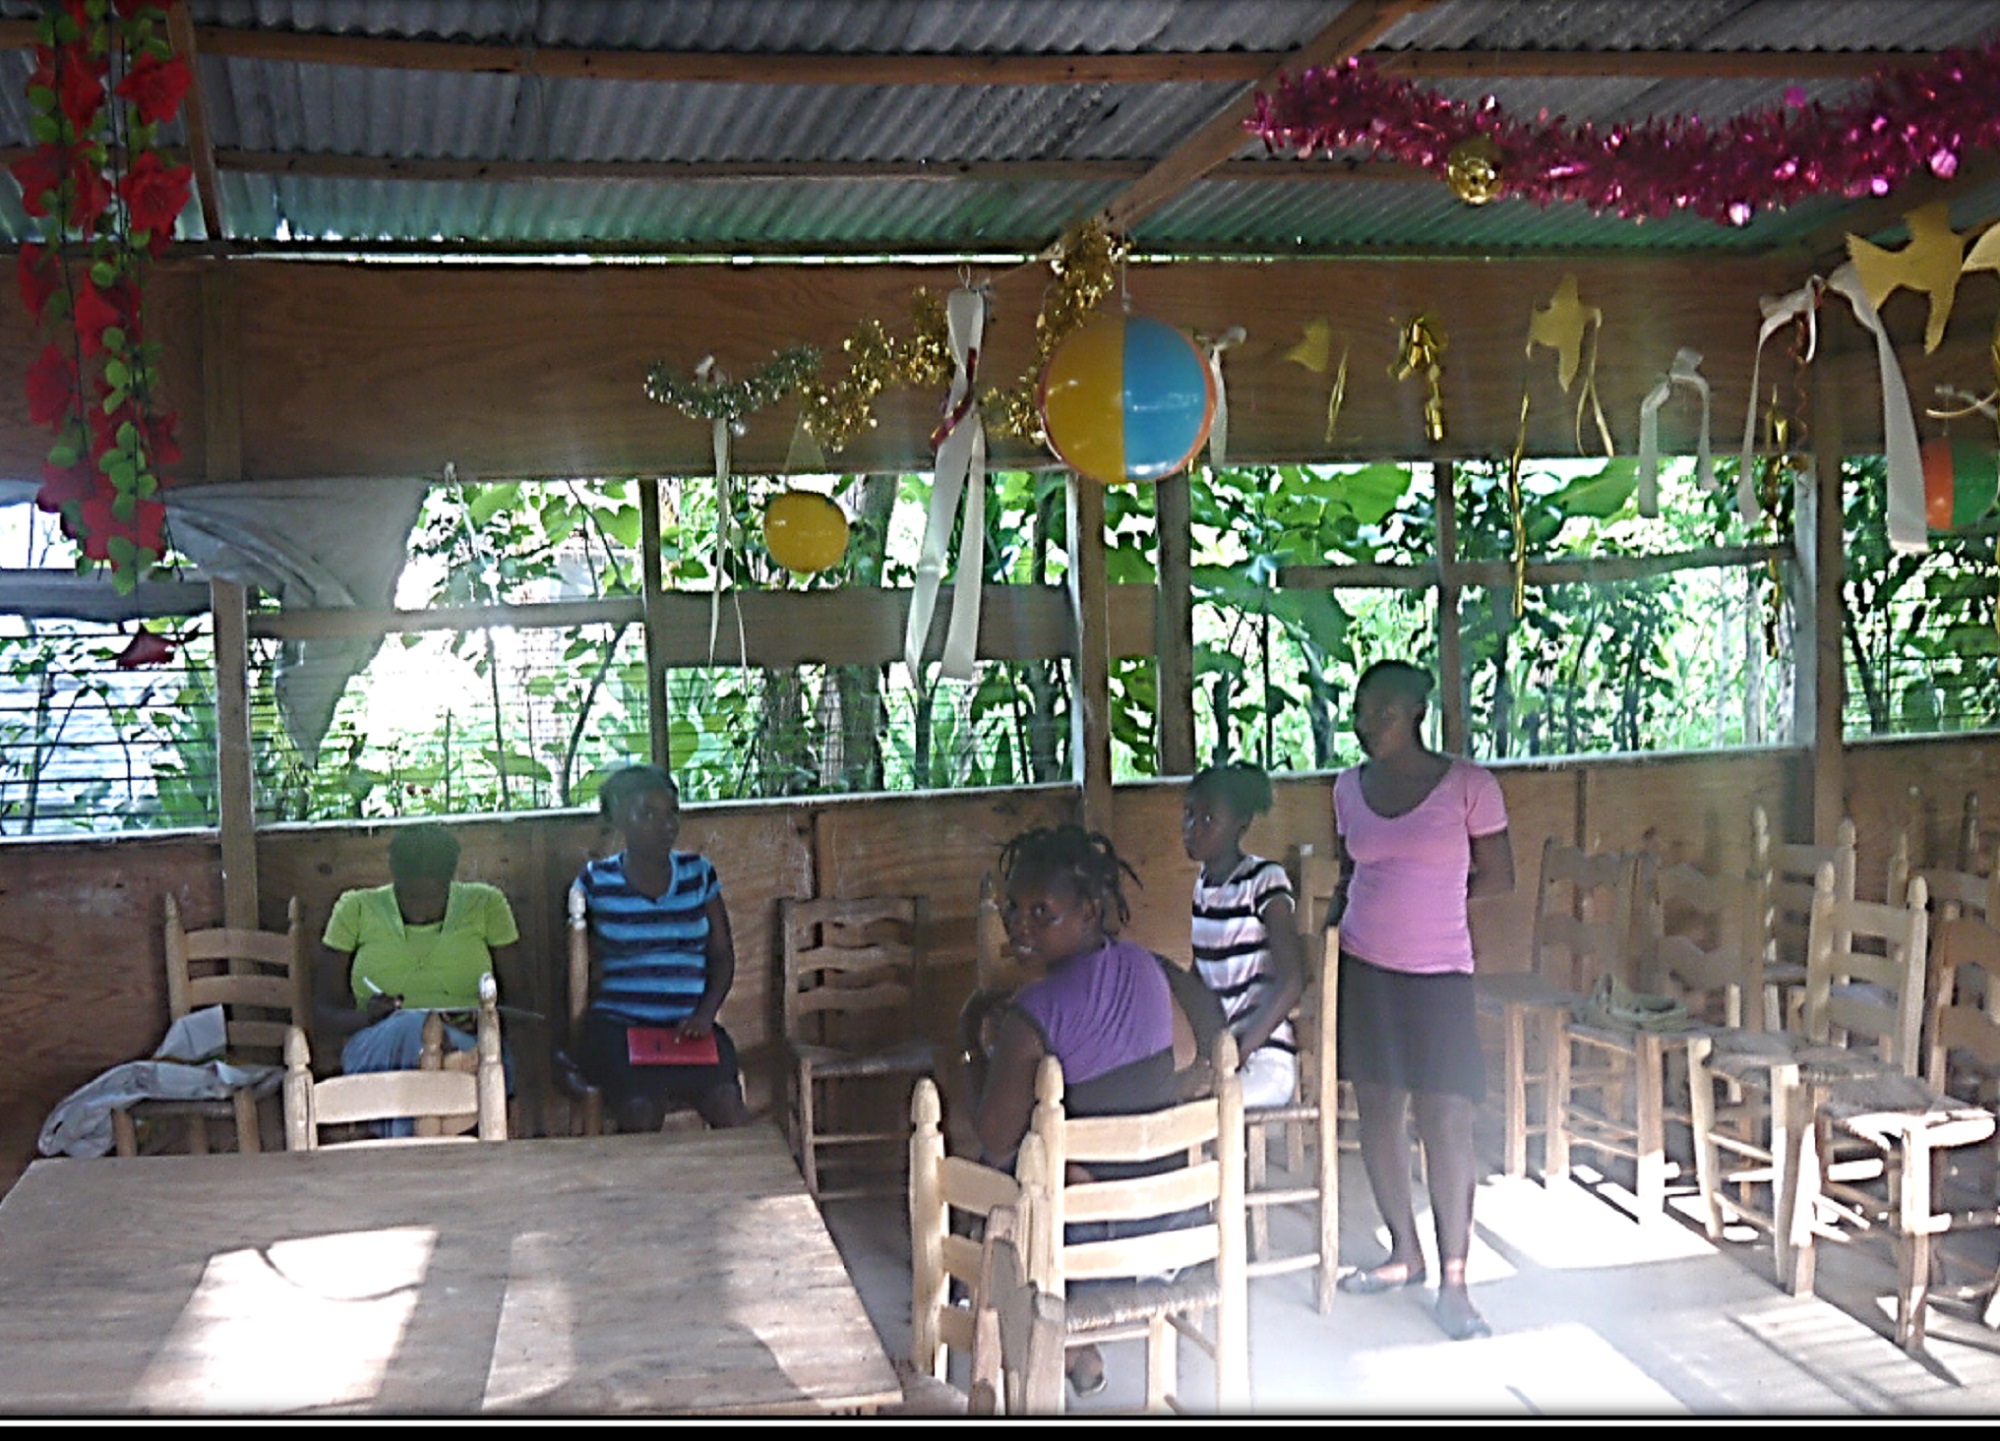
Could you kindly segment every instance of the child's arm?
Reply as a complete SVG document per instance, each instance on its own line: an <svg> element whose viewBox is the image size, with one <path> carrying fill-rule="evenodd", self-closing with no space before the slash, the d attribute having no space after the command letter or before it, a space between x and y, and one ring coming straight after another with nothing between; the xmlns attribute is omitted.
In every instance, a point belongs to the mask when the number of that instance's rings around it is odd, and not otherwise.
<svg viewBox="0 0 2000 1441"><path fill-rule="evenodd" d="M1291 895L1279 893L1268 898L1260 915L1265 925L1272 966L1271 985L1265 987L1260 1001L1235 1025L1240 1052L1245 1057L1268 1042L1273 1032L1283 1023L1303 994L1305 981L1301 943L1297 932L1295 906Z"/></svg>
<svg viewBox="0 0 2000 1441"><path fill-rule="evenodd" d="M678 1034L683 1039L698 1039L712 1032L716 1017L733 984L735 961L732 933L726 909L719 891L706 903L705 912L709 926L706 956L706 983L695 1011L679 1025Z"/></svg>

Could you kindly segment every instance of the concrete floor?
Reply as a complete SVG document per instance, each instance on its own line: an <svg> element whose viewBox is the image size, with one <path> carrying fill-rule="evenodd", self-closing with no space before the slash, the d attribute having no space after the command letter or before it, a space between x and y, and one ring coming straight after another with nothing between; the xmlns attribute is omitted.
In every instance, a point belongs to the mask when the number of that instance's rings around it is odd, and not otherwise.
<svg viewBox="0 0 2000 1441"><path fill-rule="evenodd" d="M1892 1342L1894 1273L1887 1242L1822 1243L1818 1294L1794 1299L1776 1286L1767 1242L1750 1238L1711 1245L1696 1218L1691 1185L1671 1194L1670 1214L1642 1227L1630 1218L1629 1193L1584 1171L1556 1187L1490 1175L1478 1191L1470 1275L1475 1300L1495 1330L1491 1338L1455 1343L1443 1339L1430 1315L1431 1289L1336 1299L1329 1315L1315 1313L1306 1272L1252 1283L1252 1381L1255 1411L1273 1415L1706 1416L1991 1415L2000 1411L2000 1334L1980 1326L1972 1302L1933 1302L1926 1355L1912 1358ZM909 1297L907 1217L893 1202L828 1202L826 1217L890 1355L908 1355ZM1386 1248L1357 1157L1346 1156L1342 1264L1378 1260ZM1136 1341L1106 1348L1110 1385L1077 1412L1131 1410L1142 1400L1143 1353ZM1990 1233L1951 1265L1949 1281L1971 1281L1992 1270ZM1205 1357L1182 1347L1184 1394L1208 1395Z"/></svg>

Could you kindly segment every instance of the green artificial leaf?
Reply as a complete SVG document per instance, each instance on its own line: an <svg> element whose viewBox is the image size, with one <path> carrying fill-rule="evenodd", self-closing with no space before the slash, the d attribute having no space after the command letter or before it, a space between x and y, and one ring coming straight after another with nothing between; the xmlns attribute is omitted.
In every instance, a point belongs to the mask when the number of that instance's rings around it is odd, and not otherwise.
<svg viewBox="0 0 2000 1441"><path fill-rule="evenodd" d="M1638 478L1638 463L1636 457L1619 457L1611 460L1597 474L1577 478L1549 497L1547 501L1568 516L1607 519L1622 510L1635 492Z"/></svg>
<svg viewBox="0 0 2000 1441"><path fill-rule="evenodd" d="M104 374L108 384L121 389L129 386L131 377L130 369L124 361L114 357L105 361ZM122 427L120 437L120 445L129 445L131 442L124 440Z"/></svg>
<svg viewBox="0 0 2000 1441"><path fill-rule="evenodd" d="M1379 463L1363 467L1342 477L1341 494L1359 522L1366 525L1379 525L1391 514L1407 493L1413 480L1413 471L1408 467L1392 463Z"/></svg>
<svg viewBox="0 0 2000 1441"><path fill-rule="evenodd" d="M500 511L515 504L520 492L520 485L516 481L475 487L468 501L468 517L471 523L483 527Z"/></svg>
<svg viewBox="0 0 2000 1441"><path fill-rule="evenodd" d="M116 352L124 352L127 342L127 335L124 329L118 326L107 326L102 333L102 340L105 347L109 350Z"/></svg>
<svg viewBox="0 0 2000 1441"><path fill-rule="evenodd" d="M111 509L114 517L121 523L130 524L135 518L138 501L136 496L129 493L121 493L112 500ZM114 546L122 541L123 537L111 537ZM124 542L129 549L130 542Z"/></svg>
<svg viewBox="0 0 2000 1441"><path fill-rule="evenodd" d="M89 275L94 285L101 289L107 288L116 282L118 273L116 268L110 261L100 260L90 266Z"/></svg>
<svg viewBox="0 0 2000 1441"><path fill-rule="evenodd" d="M51 145L59 144L61 139L61 126L53 116L43 112L41 105L53 102L53 92L44 87L36 87L30 91L30 100L38 107L29 122L31 136L38 144ZM35 98L38 93L51 98L47 103Z"/></svg>

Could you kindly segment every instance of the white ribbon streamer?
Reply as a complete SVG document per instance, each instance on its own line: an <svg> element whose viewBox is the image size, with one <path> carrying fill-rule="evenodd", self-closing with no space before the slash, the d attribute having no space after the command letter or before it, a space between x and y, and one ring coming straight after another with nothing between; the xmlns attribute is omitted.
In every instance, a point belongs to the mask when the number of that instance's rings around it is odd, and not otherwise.
<svg viewBox="0 0 2000 1441"><path fill-rule="evenodd" d="M945 419L933 436L937 452L931 501L909 612L904 657L913 680L918 679L954 521L962 493L965 498L965 519L958 558L951 617L940 665L940 678L971 679L976 651L983 568L984 516L983 490L986 471L986 437L973 389L988 305L987 290L961 286L947 299L948 340L956 366L945 404Z"/></svg>
<svg viewBox="0 0 2000 1441"><path fill-rule="evenodd" d="M718 417L712 424L716 509L716 537L711 579L711 618L709 640L709 665L714 666L719 624L720 602L724 568L729 551L733 519L733 498L731 480L731 421ZM739 664L747 664L747 646L740 599L731 586L731 595L739 637ZM709 356L696 369L697 377L706 382L714 360Z"/></svg>
<svg viewBox="0 0 2000 1441"><path fill-rule="evenodd" d="M1223 467L1226 463L1229 420L1226 387L1221 358L1224 351L1245 341L1247 333L1242 326L1231 326L1218 337L1204 340L1214 390L1215 402L1209 437L1209 463L1211 467Z"/></svg>
<svg viewBox="0 0 2000 1441"><path fill-rule="evenodd" d="M1875 336L1880 367L1887 476L1887 531L1892 550L1916 554L1929 550L1920 446L1906 382L1886 330L1867 294L1855 265L1849 260L1830 274L1826 285L1849 300L1858 321Z"/></svg>
<svg viewBox="0 0 2000 1441"><path fill-rule="evenodd" d="M1756 421L1759 411L1759 381L1762 351L1771 336L1801 314L1807 319L1808 337L1805 359L1810 362L1816 351L1817 329L1816 304L1823 282L1816 275L1799 288L1781 297L1761 296L1759 303L1765 318L1760 328L1747 407L1737 486L1738 509L1746 525L1755 525L1762 512L1755 488L1752 455Z"/></svg>
<svg viewBox="0 0 2000 1441"><path fill-rule="evenodd" d="M1651 518L1659 515L1658 484L1659 451L1658 413L1676 384L1697 390L1702 404L1698 442L1696 480L1706 491L1713 492L1719 487L1714 474L1711 446L1711 396L1708 382L1699 372L1703 357L1691 348L1678 349L1671 365L1642 402L1639 415L1638 502L1640 515Z"/></svg>

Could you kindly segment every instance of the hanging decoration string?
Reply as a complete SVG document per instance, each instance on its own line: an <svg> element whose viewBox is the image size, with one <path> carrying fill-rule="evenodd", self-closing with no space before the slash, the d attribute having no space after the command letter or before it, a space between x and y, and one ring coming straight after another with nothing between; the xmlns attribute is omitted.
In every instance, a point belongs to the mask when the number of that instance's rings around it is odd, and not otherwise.
<svg viewBox="0 0 2000 1441"><path fill-rule="evenodd" d="M1737 498L1739 514L1745 525L1754 528L1760 515L1753 455L1761 368L1764 347L1772 336L1795 320L1802 321L1807 334L1802 358L1809 364L1817 348L1817 311L1824 281L1815 275L1797 289L1782 296L1760 296L1759 304L1763 314L1753 364L1738 471Z"/></svg>
<svg viewBox="0 0 2000 1441"><path fill-rule="evenodd" d="M1920 173L1949 180L1968 151L2000 147L2000 39L1977 49L1950 51L1925 68L1884 66L1858 95L1837 107L1808 102L1802 88L1788 86L1779 103L1711 127L1694 115L1664 116L1636 125L1517 120L1490 98L1469 105L1382 72L1364 55L1283 78L1274 91L1260 94L1245 127L1271 147L1309 156L1326 151L1358 151L1430 170L1449 183L1464 168L1468 141L1482 145L1482 183L1469 202L1514 195L1543 206L1564 201L1631 218L1658 218L1686 209L1720 223L1745 226L1760 209L1780 209L1829 193L1854 198L1885 196Z"/></svg>
<svg viewBox="0 0 2000 1441"><path fill-rule="evenodd" d="M956 564L952 610L939 670L941 679L968 680L974 675L983 574L984 490L987 463L985 426L974 396L978 366L990 296L984 287L963 286L953 291L946 305L949 344L955 371L944 404L944 419L930 437L936 454L931 500L909 609L904 648L905 663L913 682L921 682L922 660L961 496L964 500L960 547Z"/></svg>
<svg viewBox="0 0 2000 1441"><path fill-rule="evenodd" d="M1225 351L1244 342L1248 335L1243 326L1230 326L1217 337L1197 335L1196 339L1206 356L1215 395L1214 411L1209 433L1209 464L1211 468L1219 468L1227 464L1228 414L1227 392L1221 357Z"/></svg>
<svg viewBox="0 0 2000 1441"><path fill-rule="evenodd" d="M1524 385L1515 441L1509 459L1507 473L1507 493L1510 521L1513 533L1510 563L1512 570L1511 598L1512 614L1517 621L1523 616L1525 608L1526 531L1521 484L1521 473L1527 441L1527 425L1529 413L1529 394Z"/></svg>
<svg viewBox="0 0 2000 1441"><path fill-rule="evenodd" d="M1659 468L1659 412L1676 386L1694 390L1700 398L1701 411L1697 445L1696 480L1703 490L1712 494L1720 490L1714 471L1711 447L1712 404L1709 384L1699 371L1703 358L1700 353L1685 347L1678 349L1669 368L1642 401L1639 416L1637 499L1639 514L1650 519L1659 516L1658 472Z"/></svg>

